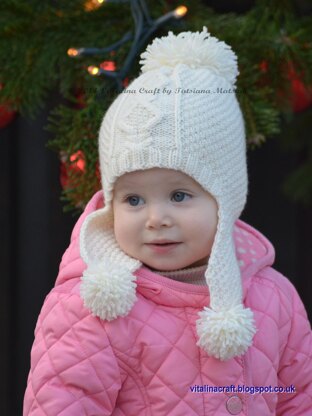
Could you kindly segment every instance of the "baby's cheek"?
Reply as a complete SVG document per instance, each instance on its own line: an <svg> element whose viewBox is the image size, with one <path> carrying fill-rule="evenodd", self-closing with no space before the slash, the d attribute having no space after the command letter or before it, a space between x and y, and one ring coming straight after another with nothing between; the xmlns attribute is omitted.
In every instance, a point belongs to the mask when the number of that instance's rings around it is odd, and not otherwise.
<svg viewBox="0 0 312 416"><path fill-rule="evenodd" d="M134 231L134 227L133 220L130 219L122 213L118 212L116 212L116 214L114 218L114 229L115 237L119 245L124 249L128 248L132 245L133 241L136 237L136 233Z"/></svg>
<svg viewBox="0 0 312 416"><path fill-rule="evenodd" d="M122 216L117 213L119 212L115 212L114 215L114 231L115 237L117 241L118 242L123 239L124 231L123 221Z"/></svg>

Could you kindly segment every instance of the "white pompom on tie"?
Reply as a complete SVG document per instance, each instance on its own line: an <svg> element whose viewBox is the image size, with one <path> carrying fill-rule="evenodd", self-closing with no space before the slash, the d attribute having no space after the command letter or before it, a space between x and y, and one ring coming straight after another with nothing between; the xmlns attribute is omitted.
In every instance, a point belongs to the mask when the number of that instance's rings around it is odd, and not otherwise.
<svg viewBox="0 0 312 416"><path fill-rule="evenodd" d="M82 281L80 289L81 296L84 302L84 306L91 310L92 314L106 320L110 321L118 317L126 316L129 313L137 299L136 296L136 289L135 276L126 268L121 268L119 265L107 260L92 264L83 272Z"/></svg>
<svg viewBox="0 0 312 416"><path fill-rule="evenodd" d="M142 73L165 66L170 67L174 67L179 64L184 64L193 69L200 68L206 68L228 80L233 86L239 73L236 55L228 44L212 36L207 31L207 27L204 26L202 32L182 32L175 36L170 30L167 37L155 38L153 41L141 55Z"/></svg>
<svg viewBox="0 0 312 416"><path fill-rule="evenodd" d="M199 314L201 318L196 321L197 331L199 338L197 345L204 349L210 355L222 361L244 354L251 345L253 337L256 332L252 311L248 308L244 308L243 304L239 304L226 310L219 311L215 311L210 308L206 307Z"/></svg>

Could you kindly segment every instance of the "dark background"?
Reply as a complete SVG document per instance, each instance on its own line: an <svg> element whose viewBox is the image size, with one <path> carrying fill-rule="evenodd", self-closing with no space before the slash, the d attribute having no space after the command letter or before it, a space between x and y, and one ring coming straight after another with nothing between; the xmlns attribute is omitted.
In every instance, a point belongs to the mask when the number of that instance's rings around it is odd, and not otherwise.
<svg viewBox="0 0 312 416"><path fill-rule="evenodd" d="M44 147L52 135L43 129L47 124L48 113L59 101L59 97L51 96L46 106L33 121L20 116L6 128L0 130L0 254L1 276L0 282L2 338L1 347L1 387L0 412L1 416L22 416L22 404L30 363L30 350L33 342L35 325L45 297L54 285L62 255L68 245L73 226L77 219L71 213L63 214L60 200L61 190L59 179L59 163L57 155ZM312 315L312 285L311 280L312 260L312 221L311 210L289 201L282 193L281 186L287 174L295 168L305 156L282 152L281 137L292 126L300 125L300 120L309 116L311 121L310 128L303 131L299 128L297 133L311 136L312 124L312 108L295 116L291 124L285 124L279 137L269 139L263 147L255 151L248 151L249 183L249 192L247 205L241 218L262 232L274 245L276 252L275 268L288 277L296 287L305 305L311 321ZM220 12L236 11L245 12L254 2L248 1L232 1L229 8L230 1L206 1L209 6ZM311 13L311 3L307 1L297 1L303 13Z"/></svg>

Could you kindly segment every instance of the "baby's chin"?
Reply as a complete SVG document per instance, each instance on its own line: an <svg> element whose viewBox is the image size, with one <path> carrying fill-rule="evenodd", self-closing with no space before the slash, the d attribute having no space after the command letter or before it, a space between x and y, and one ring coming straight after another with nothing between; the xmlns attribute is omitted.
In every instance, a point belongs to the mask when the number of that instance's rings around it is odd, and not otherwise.
<svg viewBox="0 0 312 416"><path fill-rule="evenodd" d="M147 267L152 270L157 271L178 271L180 270L192 268L205 266L208 267L209 256L190 264L172 264L168 265L162 264L157 265L151 262L144 262L142 261L143 266Z"/></svg>
<svg viewBox="0 0 312 416"><path fill-rule="evenodd" d="M159 259L159 261L155 260L147 261L146 256L134 255L130 250L126 250L121 247L121 248L125 254L126 254L130 257L136 260L139 260L142 264L144 266L152 270L159 271L174 271L183 269L188 267L187 265L183 264L180 263L182 262L177 262L172 259L166 262L164 262Z"/></svg>

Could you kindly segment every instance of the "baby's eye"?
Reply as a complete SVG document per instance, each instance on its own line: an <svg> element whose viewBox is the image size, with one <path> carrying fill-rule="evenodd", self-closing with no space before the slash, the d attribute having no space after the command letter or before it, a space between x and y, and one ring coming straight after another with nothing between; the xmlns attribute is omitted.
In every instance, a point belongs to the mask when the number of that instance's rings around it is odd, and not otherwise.
<svg viewBox="0 0 312 416"><path fill-rule="evenodd" d="M126 202L140 199L140 197L133 195L129 196L125 199ZM138 206L136 205L137 204L133 205L130 203L131 206Z"/></svg>
<svg viewBox="0 0 312 416"><path fill-rule="evenodd" d="M190 196L190 195L186 193L181 191L178 191L173 194L175 195L177 195L181 196L177 199L180 199L176 202L180 202L181 201L180 197L185 195ZM184 199L183 197L182 200Z"/></svg>
<svg viewBox="0 0 312 416"><path fill-rule="evenodd" d="M142 198L136 195L129 195L126 199L125 197L125 202L129 203L132 207L136 207L139 205L139 201L143 199ZM180 191L178 191L173 193L173 198L175 198L175 202L181 202L183 201L185 196L191 197L187 193Z"/></svg>

